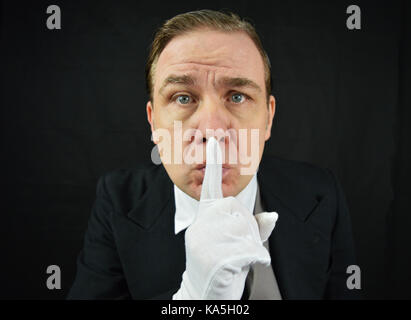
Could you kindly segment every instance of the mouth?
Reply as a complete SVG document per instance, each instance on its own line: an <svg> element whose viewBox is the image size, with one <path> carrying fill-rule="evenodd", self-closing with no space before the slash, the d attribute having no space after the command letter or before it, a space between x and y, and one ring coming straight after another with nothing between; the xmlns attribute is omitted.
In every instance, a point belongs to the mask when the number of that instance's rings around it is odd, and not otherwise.
<svg viewBox="0 0 411 320"><path fill-rule="evenodd" d="M225 176L229 174L230 171L234 169L231 166L227 164L223 164L222 167L222 178L224 179ZM205 171L205 164L200 164L195 167L195 170L201 174L202 178L204 177Z"/></svg>

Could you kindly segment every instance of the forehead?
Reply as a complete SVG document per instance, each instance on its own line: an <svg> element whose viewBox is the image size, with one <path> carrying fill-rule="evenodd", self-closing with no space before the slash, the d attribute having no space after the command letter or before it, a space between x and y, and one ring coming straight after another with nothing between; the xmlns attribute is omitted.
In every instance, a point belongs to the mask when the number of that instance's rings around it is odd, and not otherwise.
<svg viewBox="0 0 411 320"><path fill-rule="evenodd" d="M200 77L206 77L211 72L215 78L227 76L247 77L262 86L264 85L264 66L262 58L256 46L250 37L244 32L234 32L230 33L212 30L198 30L176 37L170 41L160 55L156 65L154 77L155 87L171 73L186 72L196 74Z"/></svg>

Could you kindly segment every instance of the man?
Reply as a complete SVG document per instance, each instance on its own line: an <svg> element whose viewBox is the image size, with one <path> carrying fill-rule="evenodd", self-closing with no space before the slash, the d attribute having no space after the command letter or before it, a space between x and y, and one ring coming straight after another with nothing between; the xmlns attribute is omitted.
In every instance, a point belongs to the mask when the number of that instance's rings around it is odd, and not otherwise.
<svg viewBox="0 0 411 320"><path fill-rule="evenodd" d="M149 98L146 109L154 140L159 147L162 164L128 170L119 170L101 177L97 187L97 197L89 223L83 249L79 255L77 275L68 297L74 299L126 298L143 299L347 299L356 297L347 287L347 266L355 264L354 248L348 211L341 187L331 172L306 164L263 156L264 144L269 139L275 110L275 100L271 93L270 62L253 27L235 15L208 10L200 10L179 15L167 21L156 33L147 62L146 76Z"/></svg>

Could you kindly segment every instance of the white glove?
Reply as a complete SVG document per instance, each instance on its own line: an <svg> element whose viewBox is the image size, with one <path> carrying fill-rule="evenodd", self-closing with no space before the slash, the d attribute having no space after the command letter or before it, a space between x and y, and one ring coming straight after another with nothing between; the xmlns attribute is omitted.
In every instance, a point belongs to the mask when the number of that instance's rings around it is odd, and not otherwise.
<svg viewBox="0 0 411 320"><path fill-rule="evenodd" d="M222 160L221 150L215 138L210 138L207 144L206 157L206 166L199 207L199 211L194 222L189 226L185 233L186 267L180 288L173 296L173 300L205 299L210 300L239 300L243 292L247 275L252 264L261 263L268 266L271 261L269 253L262 243L267 240L275 226L278 216L275 212L265 212L255 216L234 197L223 198L221 185L222 179Z"/></svg>

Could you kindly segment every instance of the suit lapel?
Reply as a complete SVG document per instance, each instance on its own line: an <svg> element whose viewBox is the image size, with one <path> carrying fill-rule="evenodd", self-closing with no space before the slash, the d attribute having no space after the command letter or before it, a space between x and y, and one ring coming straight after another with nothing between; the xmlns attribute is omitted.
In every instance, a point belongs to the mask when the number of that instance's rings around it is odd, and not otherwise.
<svg viewBox="0 0 411 320"><path fill-rule="evenodd" d="M262 202L265 211L276 211L279 216L276 226L269 239L270 254L272 258L272 265L278 284L283 299L321 299L326 283L325 271L327 267L328 257L327 242L319 243L317 231L309 223L309 217L318 207L318 201L315 201L315 197L300 193L297 187L293 188L288 181L284 180L282 176L273 165L269 166L261 164L258 176ZM295 192L293 195L286 192Z"/></svg>
<svg viewBox="0 0 411 320"><path fill-rule="evenodd" d="M147 190L141 198L135 200L130 211L129 211L127 216L143 228L143 229L148 230L152 227L162 213L165 211L169 212L173 210L174 202L173 184L162 164L159 166L153 168L152 172L147 173L145 183L147 186Z"/></svg>
<svg viewBox="0 0 411 320"><path fill-rule="evenodd" d="M152 297L150 299L172 299L172 294L177 291L180 285L182 273L185 269L185 259L184 230L177 235L174 234L175 201L174 197L173 184L162 165L148 172L145 179L146 191L141 198L135 201L132 209L128 212L128 216L132 221L140 226L145 237L139 240L140 252L144 252L145 260L137 260L138 268L145 271L144 282L149 287L142 287L141 281L138 281L138 285L135 290L135 297L140 298Z"/></svg>

